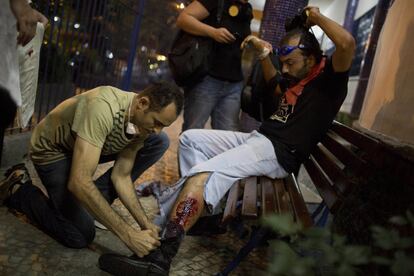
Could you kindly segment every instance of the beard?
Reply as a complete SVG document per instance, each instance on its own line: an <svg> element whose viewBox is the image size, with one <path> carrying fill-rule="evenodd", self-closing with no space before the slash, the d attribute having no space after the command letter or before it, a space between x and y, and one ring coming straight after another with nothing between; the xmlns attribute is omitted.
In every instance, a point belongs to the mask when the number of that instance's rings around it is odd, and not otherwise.
<svg viewBox="0 0 414 276"><path fill-rule="evenodd" d="M285 84L288 86L286 87L291 87L297 84L308 75L309 71L307 64L307 60L304 60L304 66L298 71L296 75L291 75L287 73L282 74L282 79L283 77Z"/></svg>
<svg viewBox="0 0 414 276"><path fill-rule="evenodd" d="M285 73L282 76L282 82L283 82L285 87L289 88L295 85L300 82L301 79L295 76Z"/></svg>

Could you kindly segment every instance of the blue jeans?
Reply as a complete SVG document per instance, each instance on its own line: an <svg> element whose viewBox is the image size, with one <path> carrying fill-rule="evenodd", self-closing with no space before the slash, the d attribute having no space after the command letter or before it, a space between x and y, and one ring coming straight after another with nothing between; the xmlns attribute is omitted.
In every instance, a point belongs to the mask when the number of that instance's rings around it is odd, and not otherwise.
<svg viewBox="0 0 414 276"><path fill-rule="evenodd" d="M212 129L227 130L239 130L239 124L240 100L243 82L230 82L217 79L207 75L203 80L190 90L185 92L184 117L184 121L182 131L195 128L202 129L210 116L211 116Z"/></svg>
<svg viewBox="0 0 414 276"><path fill-rule="evenodd" d="M21 212L25 213L30 220L39 226L39 228L64 245L68 247L77 248L83 248L93 241L95 235L94 218L82 207L74 196L68 191L67 186L71 168L71 159L65 159L46 165L35 165L38 174L49 195L49 200L36 186L29 184L21 186L9 199L8 206ZM165 132L158 135L151 135L145 140L144 147L138 151L137 156L131 174L131 179L134 181L148 168L158 160L160 159L169 146L169 141ZM97 187L110 205L118 196L111 180L112 167L94 182ZM102 157L98 163L102 163L117 159L115 155Z"/></svg>

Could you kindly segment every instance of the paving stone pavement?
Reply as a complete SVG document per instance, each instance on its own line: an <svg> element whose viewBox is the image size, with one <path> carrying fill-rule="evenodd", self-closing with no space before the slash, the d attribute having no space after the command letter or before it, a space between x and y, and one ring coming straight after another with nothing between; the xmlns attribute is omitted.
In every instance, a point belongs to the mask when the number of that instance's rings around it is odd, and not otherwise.
<svg viewBox="0 0 414 276"><path fill-rule="evenodd" d="M35 227L27 223L23 218L19 218L12 214L4 207L0 207L0 276L5 275L109 275L97 268L98 256L104 252L115 252L127 255L132 254L119 239L109 231L97 229L96 238L89 248L80 250L67 248L61 245ZM240 240L235 234L230 231L222 235L206 237L199 237L187 236L184 240L177 255L173 261L170 275L174 276L197 275L213 275L222 269L232 258L245 241ZM178 137L183 119L179 118L173 125L165 130L171 139L171 145L168 151L161 160L148 170L137 180L136 184L151 180L159 180L165 183L173 183L178 179L177 156ZM266 246L253 251L241 265L230 275L266 275L266 268L268 260ZM157 213L156 201L153 197L140 199L143 206L150 218ZM121 203L117 200L112 206L119 214L132 224L138 227ZM27 163L33 182L37 185L41 185L31 163ZM110 163L98 166L97 175L102 173L112 165Z"/></svg>

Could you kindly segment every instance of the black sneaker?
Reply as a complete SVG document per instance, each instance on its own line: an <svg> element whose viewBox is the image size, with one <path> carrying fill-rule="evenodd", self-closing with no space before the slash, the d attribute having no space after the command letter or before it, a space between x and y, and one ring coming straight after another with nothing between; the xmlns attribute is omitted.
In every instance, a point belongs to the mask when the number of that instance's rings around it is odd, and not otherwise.
<svg viewBox="0 0 414 276"><path fill-rule="evenodd" d="M160 246L142 258L138 257L135 255L128 257L116 254L103 254L99 259L99 267L103 270L114 275L131 275L166 276L169 274L170 266L173 258L178 251L183 236L179 237L175 237L162 240Z"/></svg>
<svg viewBox="0 0 414 276"><path fill-rule="evenodd" d="M99 259L99 268L113 275L120 276L159 276L168 276L169 270L165 270L164 268L157 264L151 261L146 258L140 258L135 255L128 257L117 254L102 254Z"/></svg>

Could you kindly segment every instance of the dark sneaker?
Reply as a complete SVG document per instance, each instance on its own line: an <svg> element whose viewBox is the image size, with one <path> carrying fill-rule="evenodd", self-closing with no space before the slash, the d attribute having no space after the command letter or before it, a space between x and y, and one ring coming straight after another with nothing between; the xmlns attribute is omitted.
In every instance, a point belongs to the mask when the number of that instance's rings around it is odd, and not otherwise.
<svg viewBox="0 0 414 276"><path fill-rule="evenodd" d="M113 275L126 276L168 276L170 270L166 270L157 264L150 261L145 258L140 258L134 255L135 256L128 257L116 254L102 254L99 259L99 268Z"/></svg>
<svg viewBox="0 0 414 276"><path fill-rule="evenodd" d="M5 178L4 179L0 181L0 204L4 204L3 203L12 193L12 191L15 185L22 185L27 183L31 183L30 175L29 174L24 164L23 163L14 166L7 170L5 174Z"/></svg>
<svg viewBox="0 0 414 276"><path fill-rule="evenodd" d="M159 247L152 251L146 256L142 258L138 257L135 255L128 257L116 254L103 254L99 259L99 266L101 269L114 275L142 275L155 276L168 275L171 263L173 258L177 252L183 237L175 237L162 240L160 247Z"/></svg>

